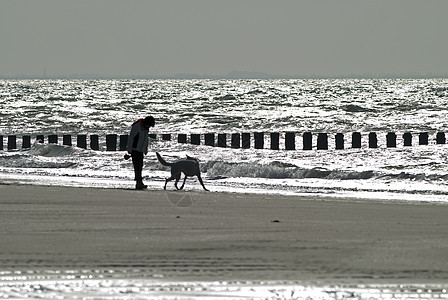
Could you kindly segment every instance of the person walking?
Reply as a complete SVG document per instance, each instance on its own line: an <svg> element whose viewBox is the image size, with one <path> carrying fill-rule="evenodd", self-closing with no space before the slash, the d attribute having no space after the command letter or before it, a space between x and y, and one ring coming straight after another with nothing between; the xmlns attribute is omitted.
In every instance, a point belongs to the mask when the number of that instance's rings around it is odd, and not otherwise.
<svg viewBox="0 0 448 300"><path fill-rule="evenodd" d="M127 148L128 154L132 157L132 161L134 169L136 185L136 190L144 190L148 186L143 184L142 177L143 161L144 155L146 155L148 151L148 132L149 128L155 126L155 120L152 116L148 116L143 119L139 119L132 124L131 129L128 140Z"/></svg>

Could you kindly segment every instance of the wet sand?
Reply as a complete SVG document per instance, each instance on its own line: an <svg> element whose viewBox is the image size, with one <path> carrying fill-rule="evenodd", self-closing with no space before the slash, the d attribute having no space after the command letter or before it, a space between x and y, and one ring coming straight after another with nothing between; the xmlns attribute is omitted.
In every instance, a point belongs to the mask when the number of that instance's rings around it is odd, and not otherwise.
<svg viewBox="0 0 448 300"><path fill-rule="evenodd" d="M12 185L0 185L0 271L2 275L20 274L30 277L74 274L96 278L118 277L138 279L143 278L173 281L241 281L258 280L291 281L314 285L337 284L446 284L448 280L448 205L421 203L388 203L371 200L336 199L326 198L206 192L145 191Z"/></svg>

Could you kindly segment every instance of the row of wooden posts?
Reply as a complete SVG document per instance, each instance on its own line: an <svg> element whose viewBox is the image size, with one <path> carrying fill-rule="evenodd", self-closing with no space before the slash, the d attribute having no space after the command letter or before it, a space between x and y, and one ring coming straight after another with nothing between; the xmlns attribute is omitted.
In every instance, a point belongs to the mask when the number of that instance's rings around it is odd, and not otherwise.
<svg viewBox="0 0 448 300"><path fill-rule="evenodd" d="M276 132L270 133L256 132L254 133L236 133L230 134L230 147L247 149L251 147L251 136L253 136L254 146L255 149L265 149L265 135L270 135L270 149L275 150L280 150L280 133ZM128 135L106 134L106 151L125 151L127 147ZM207 132L204 136L204 145L223 147L228 147L227 140L228 134L224 133L215 134ZM296 139L297 133L293 132L284 132L285 150L296 150ZM317 133L317 144L316 148L319 150L328 150L328 133ZM309 150L313 149L313 135L310 131L303 133L303 150ZM397 147L397 135L394 131L386 134L386 147ZM351 148L361 148L361 133L355 131L351 136ZM345 149L345 138L343 133L337 133L335 136L335 149ZM369 148L378 148L378 138L376 132L370 132L368 136L368 142ZM90 149L95 150L100 150L99 135L89 135ZM82 148L87 149L87 134L80 134L76 136L76 146ZM7 135L7 149L12 150L17 149L17 135ZM418 133L418 141L419 145L429 145L429 136L428 132ZM413 135L409 132L403 133L403 146L412 146L413 140ZM31 135L22 135L22 148L26 149L31 147ZM196 145L201 145L201 134L190 134L190 143ZM436 133L436 144L445 144L446 140L444 131ZM69 146L73 146L71 135L63 135L62 138L63 145ZM49 144L58 144L59 135L48 135L47 138ZM188 134L177 134L177 142L182 143L187 143ZM161 134L161 139L167 141L172 140L172 134ZM43 144L45 140L44 135L37 135L35 140ZM4 150L3 137L0 135L0 150ZM148 134L150 138L157 139L157 134Z"/></svg>

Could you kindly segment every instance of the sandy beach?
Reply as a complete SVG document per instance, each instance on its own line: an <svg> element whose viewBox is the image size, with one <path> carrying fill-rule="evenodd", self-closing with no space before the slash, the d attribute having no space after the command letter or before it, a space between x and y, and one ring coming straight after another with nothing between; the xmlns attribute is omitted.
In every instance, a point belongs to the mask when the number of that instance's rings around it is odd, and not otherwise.
<svg viewBox="0 0 448 300"><path fill-rule="evenodd" d="M415 203L387 203L370 200L357 201L340 199L206 192L176 192L30 186L0 185L0 265L2 271L38 272L71 270L118 276L162 278L168 280L292 280L310 284L369 283L436 283L445 284L448 280L448 206L441 204Z"/></svg>

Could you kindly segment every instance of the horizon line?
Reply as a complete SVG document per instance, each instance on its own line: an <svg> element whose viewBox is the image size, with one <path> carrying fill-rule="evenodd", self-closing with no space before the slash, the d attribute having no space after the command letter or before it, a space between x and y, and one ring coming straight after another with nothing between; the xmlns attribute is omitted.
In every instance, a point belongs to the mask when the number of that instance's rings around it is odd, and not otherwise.
<svg viewBox="0 0 448 300"><path fill-rule="evenodd" d="M448 74L440 74L428 73L424 74L414 73L393 73L373 74L369 73L357 74L321 75L317 74L301 75L286 75L288 74L277 75L260 72L240 71L232 71L223 75L217 75L190 73L178 73L171 75L109 75L91 74L87 73L83 74L72 74L68 75L64 74L50 75L46 73L42 75L31 74L13 75L0 75L0 79L5 80L23 80L27 79L32 80L58 79L101 80L106 80L119 79L123 80L130 79L135 80L139 79L146 80L190 79L211 79L215 80L220 79L279 79L425 79L448 78Z"/></svg>

